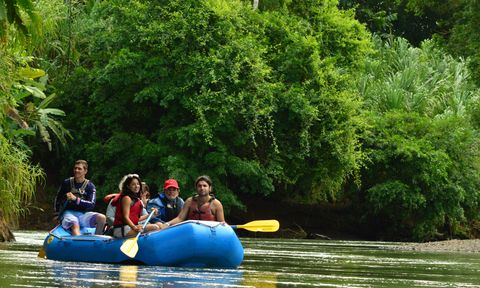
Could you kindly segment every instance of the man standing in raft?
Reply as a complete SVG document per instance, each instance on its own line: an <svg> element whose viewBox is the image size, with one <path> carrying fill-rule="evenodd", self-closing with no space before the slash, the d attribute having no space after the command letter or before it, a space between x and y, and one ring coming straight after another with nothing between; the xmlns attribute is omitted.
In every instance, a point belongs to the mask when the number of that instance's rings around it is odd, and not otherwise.
<svg viewBox="0 0 480 288"><path fill-rule="evenodd" d="M73 236L80 235L80 229L83 227L96 227L95 234L102 234L105 224L106 219L104 215L96 212L90 212L94 209L96 201L96 189L94 184L85 177L88 171L88 163L84 160L76 160L73 171L74 176L64 180L55 198L55 213L63 228L70 231Z"/></svg>
<svg viewBox="0 0 480 288"><path fill-rule="evenodd" d="M220 201L213 196L212 191L212 182L209 176L204 175L196 178L195 184L197 195L191 197L186 200L182 209L176 218L163 224L158 224L162 229L174 224L176 224L185 220L201 220L225 222L223 206Z"/></svg>

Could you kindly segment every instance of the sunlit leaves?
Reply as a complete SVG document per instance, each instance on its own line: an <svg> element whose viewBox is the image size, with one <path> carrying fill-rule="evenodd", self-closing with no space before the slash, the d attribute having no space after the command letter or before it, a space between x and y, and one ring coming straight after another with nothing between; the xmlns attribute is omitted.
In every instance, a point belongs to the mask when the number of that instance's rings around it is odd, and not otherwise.
<svg viewBox="0 0 480 288"><path fill-rule="evenodd" d="M84 61L92 64L85 83L81 78L72 78L67 93L84 104L72 103L71 112L76 120L72 127L78 127L78 122L89 123L83 132L97 150L120 133L139 133L158 146L157 155L149 154L145 161L153 161L157 175L175 175L191 183L198 174L212 174L219 197L235 199L232 195L250 193L269 194L278 189L279 194L295 189L302 190L294 196L300 201L319 201L335 198L346 178L354 174L361 156L355 134L359 107L348 72L357 69L361 63L358 58L369 50L368 34L349 12L338 11L332 0L320 7L306 5L303 12L295 8L263 12L253 10L250 3L239 1L135 1L120 0L99 3L92 12L84 37L89 40L89 49ZM146 169L140 173L152 173ZM112 188L117 183L108 183Z"/></svg>
<svg viewBox="0 0 480 288"><path fill-rule="evenodd" d="M389 41L384 44L377 39L379 57L368 59L366 65L367 69L360 81L360 93L364 97L366 106L381 112L396 110L415 112L430 117L440 117L451 114L463 116L469 103L476 100L480 95L479 90L474 88L470 80L470 74L465 63L461 60L456 60L434 47L433 42L425 42L420 49L413 47L404 39L399 38Z"/></svg>
<svg viewBox="0 0 480 288"><path fill-rule="evenodd" d="M367 114L371 127L362 142L369 161L362 173L362 186L367 201L364 213L377 223L379 237L394 239L413 239L422 241L431 239L449 231L464 231L468 221L479 218L473 211L478 210L480 180L478 176L479 149L478 132L470 122L467 105L478 102L478 92L468 81L468 73L464 64L445 56L428 46L424 47L428 54L407 45L393 45L388 48L380 49L381 57L372 62L379 69L371 69L367 64L367 76L361 80L370 79L360 85L362 95L366 96L366 103L371 112Z"/></svg>

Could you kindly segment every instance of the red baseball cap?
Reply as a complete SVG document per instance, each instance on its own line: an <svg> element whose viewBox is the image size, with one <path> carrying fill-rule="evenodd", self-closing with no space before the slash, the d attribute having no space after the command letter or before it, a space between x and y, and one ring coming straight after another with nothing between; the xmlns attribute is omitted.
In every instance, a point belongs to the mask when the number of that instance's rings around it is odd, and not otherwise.
<svg viewBox="0 0 480 288"><path fill-rule="evenodd" d="M179 186L176 180L174 179L169 179L165 181L164 185L164 189L169 189L167 188L173 187L179 189Z"/></svg>

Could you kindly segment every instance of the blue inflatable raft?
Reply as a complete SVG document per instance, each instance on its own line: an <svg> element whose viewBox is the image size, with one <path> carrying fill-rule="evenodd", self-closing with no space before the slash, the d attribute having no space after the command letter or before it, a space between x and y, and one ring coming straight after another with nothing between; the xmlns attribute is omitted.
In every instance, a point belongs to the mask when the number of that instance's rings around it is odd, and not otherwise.
<svg viewBox="0 0 480 288"><path fill-rule="evenodd" d="M72 236L60 226L52 230L44 241L43 248L47 259L66 261L117 263L128 263L135 262L148 265L187 267L236 268L242 263L244 251L241 243L233 229L228 225L210 221L191 221L183 222L165 229L140 235L138 242L139 250L134 258L130 258L120 251L121 246L127 238L114 238L102 235L90 235Z"/></svg>

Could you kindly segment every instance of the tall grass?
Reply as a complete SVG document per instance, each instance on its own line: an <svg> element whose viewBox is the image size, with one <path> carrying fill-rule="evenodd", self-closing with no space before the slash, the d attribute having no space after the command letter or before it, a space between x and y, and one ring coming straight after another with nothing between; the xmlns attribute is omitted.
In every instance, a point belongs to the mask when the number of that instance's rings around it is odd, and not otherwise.
<svg viewBox="0 0 480 288"><path fill-rule="evenodd" d="M14 220L16 215L23 214L28 211L28 205L35 193L37 184L44 180L44 171L37 165L32 165L27 152L14 146L0 133L0 208L3 212L3 216L7 222Z"/></svg>

